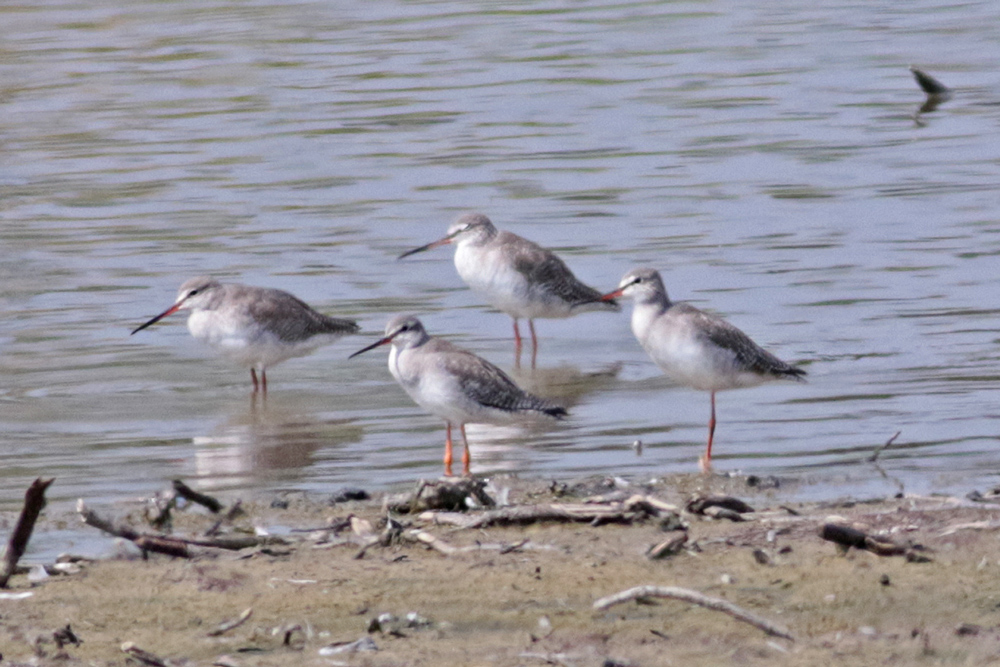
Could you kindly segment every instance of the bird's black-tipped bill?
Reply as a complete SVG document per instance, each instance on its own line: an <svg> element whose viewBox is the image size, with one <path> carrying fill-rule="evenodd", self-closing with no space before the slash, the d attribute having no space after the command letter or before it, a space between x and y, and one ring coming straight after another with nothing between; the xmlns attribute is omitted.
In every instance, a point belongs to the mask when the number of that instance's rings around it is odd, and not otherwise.
<svg viewBox="0 0 1000 667"><path fill-rule="evenodd" d="M353 358L363 353L371 350L375 348L389 343L392 341L392 337L385 337L349 355L349 359Z"/></svg>
<svg viewBox="0 0 1000 667"><path fill-rule="evenodd" d="M454 236L455 235L450 235L443 238L425 245L407 251L400 255L397 259L402 259L411 255L438 247L442 245L450 244Z"/></svg>
<svg viewBox="0 0 1000 667"><path fill-rule="evenodd" d="M163 312L133 330L130 335L132 335L148 327L166 317L176 312L181 308L179 303L172 306Z"/></svg>

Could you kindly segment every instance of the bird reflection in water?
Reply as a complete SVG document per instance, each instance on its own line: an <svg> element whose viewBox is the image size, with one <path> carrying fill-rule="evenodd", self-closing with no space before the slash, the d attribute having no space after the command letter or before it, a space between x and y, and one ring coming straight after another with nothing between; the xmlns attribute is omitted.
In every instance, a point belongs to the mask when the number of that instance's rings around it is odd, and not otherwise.
<svg viewBox="0 0 1000 667"><path fill-rule="evenodd" d="M538 433L549 432L558 427L546 422L530 420L522 423L504 425L470 424L466 427L476 464L475 474L482 474L526 470L531 468L530 457L525 455L526 443L534 442ZM605 391L616 383L623 365L619 361L593 370L584 371L576 367L565 365L527 370L516 368L508 371L518 384L528 391L566 407L572 415L572 408L584 401L585 397Z"/></svg>
<svg viewBox="0 0 1000 667"><path fill-rule="evenodd" d="M210 489L244 487L258 483L297 479L313 464L317 449L359 442L363 435L362 426L353 420L343 419L324 420L311 415L270 405L263 407L251 401L250 410L234 414L214 428L211 434L194 437L196 470L200 479L199 488Z"/></svg>

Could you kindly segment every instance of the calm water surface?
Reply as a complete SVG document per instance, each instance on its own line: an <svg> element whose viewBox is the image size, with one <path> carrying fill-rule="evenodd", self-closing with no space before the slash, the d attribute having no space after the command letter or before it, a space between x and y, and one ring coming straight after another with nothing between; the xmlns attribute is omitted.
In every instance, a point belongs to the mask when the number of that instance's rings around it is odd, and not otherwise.
<svg viewBox="0 0 1000 667"><path fill-rule="evenodd" d="M1000 91L1000 20L992 2L830 3L638 2L344 2L47 1L0 6L0 431L0 508L15 508L31 478L55 475L54 504L84 497L96 503L155 492L177 476L206 489L332 491L344 486L399 487L440 472L443 425L417 408L391 380L383 349L347 362L347 355L375 339L392 313L417 312L429 327L509 369L513 361L510 318L487 309L457 278L448 247L397 262L399 252L439 237L459 212L479 209L503 227L559 250L581 279L608 291L634 265L659 267L673 296L724 315L774 352L809 369L809 384L776 384L720 395L716 467L800 480L793 491L805 497L966 490L998 483L1000 422L997 282ZM519 376L526 385L571 407L572 419L547 431L470 427L476 470L559 476L610 472L636 478L694 470L705 439L709 396L667 383L630 334L627 315L594 313L563 321L540 321L539 370ZM204 274L289 290L326 313L357 318L366 332L272 369L267 405L251 405L248 372L228 366L189 336L179 315L131 338L128 331L169 305L184 278ZM907 68L919 64L957 91L938 111L915 117L923 98ZM879 469L863 459L899 430ZM629 447L638 438L646 445L641 459Z"/></svg>

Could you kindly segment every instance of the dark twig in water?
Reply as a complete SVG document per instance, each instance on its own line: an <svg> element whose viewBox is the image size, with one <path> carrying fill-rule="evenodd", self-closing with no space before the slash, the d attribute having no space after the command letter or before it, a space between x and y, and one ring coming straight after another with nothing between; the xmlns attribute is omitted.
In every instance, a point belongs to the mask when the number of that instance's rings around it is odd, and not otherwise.
<svg viewBox="0 0 1000 667"><path fill-rule="evenodd" d="M770 635L794 641L793 637L788 630L769 621L752 612L745 610L726 600L705 595L693 590L683 588L646 585L631 588L597 600L593 605L593 609L602 610L618 604L643 598L664 598L675 599L725 613L741 621L748 623Z"/></svg>
<svg viewBox="0 0 1000 667"><path fill-rule="evenodd" d="M902 497L904 490L904 485L902 481L896 477L891 478L878 462L881 452L890 447L901 433L901 431L897 431L894 435L889 438L883 445L879 446L867 460L872 464L884 480L894 482L897 488L898 497Z"/></svg>
<svg viewBox="0 0 1000 667"><path fill-rule="evenodd" d="M901 431L898 431L893 435L882 445L876 448L872 455L868 459L869 462L876 462L880 455L882 451L890 447L894 442L901 434Z"/></svg>
<svg viewBox="0 0 1000 667"><path fill-rule="evenodd" d="M46 480L38 477L29 487L25 493L25 502L17 523L10 537L0 565L0 588L6 588L8 580L15 570L20 557L24 554L34 528L35 523L46 502L44 495L46 490L53 482L54 478Z"/></svg>

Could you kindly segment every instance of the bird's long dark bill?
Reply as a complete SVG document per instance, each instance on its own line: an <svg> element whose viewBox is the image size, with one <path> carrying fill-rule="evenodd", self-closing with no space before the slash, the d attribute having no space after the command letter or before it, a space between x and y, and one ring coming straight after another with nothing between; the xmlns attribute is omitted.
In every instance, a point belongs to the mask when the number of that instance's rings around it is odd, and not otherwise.
<svg viewBox="0 0 1000 667"><path fill-rule="evenodd" d="M385 337L381 339L370 345L365 347L362 349L355 352L348 357L349 359L380 346L391 343L393 337Z"/></svg>
<svg viewBox="0 0 1000 667"><path fill-rule="evenodd" d="M614 291L604 295L600 299L600 301L605 302L610 302L615 300L623 295L623 289L618 289Z"/></svg>
<svg viewBox="0 0 1000 667"><path fill-rule="evenodd" d="M452 243L452 236L448 236L431 243L412 249L400 255L397 259L402 259L411 255L437 247Z"/></svg>
<svg viewBox="0 0 1000 667"><path fill-rule="evenodd" d="M148 327L166 317L180 310L181 304L179 303L172 306L162 313L154 317L145 323L133 330L130 335L132 335Z"/></svg>

